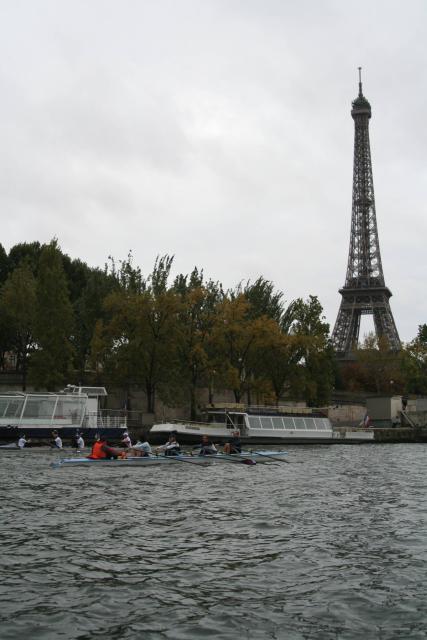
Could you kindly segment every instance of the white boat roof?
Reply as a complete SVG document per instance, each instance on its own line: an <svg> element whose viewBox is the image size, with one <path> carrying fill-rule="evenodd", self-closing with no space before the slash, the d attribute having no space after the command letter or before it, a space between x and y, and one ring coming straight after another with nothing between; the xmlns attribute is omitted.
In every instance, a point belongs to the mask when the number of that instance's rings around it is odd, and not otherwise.
<svg viewBox="0 0 427 640"><path fill-rule="evenodd" d="M105 387L98 386L94 387L87 386L67 385L67 386L62 393L68 393L82 395L86 395L89 397L104 397L108 395Z"/></svg>

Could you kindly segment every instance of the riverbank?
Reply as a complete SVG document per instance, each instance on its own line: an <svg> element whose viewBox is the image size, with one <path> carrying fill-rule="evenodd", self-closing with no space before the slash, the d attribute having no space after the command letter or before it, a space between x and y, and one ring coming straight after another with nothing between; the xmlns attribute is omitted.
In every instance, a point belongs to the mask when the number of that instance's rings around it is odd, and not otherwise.
<svg viewBox="0 0 427 640"><path fill-rule="evenodd" d="M400 427L398 428L373 428L374 434L374 443L418 443L427 442L427 428L414 428Z"/></svg>

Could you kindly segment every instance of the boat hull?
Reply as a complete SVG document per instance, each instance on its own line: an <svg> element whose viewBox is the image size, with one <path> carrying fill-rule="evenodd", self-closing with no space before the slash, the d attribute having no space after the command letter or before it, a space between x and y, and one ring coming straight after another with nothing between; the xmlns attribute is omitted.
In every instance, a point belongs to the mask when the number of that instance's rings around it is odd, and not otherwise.
<svg viewBox="0 0 427 640"><path fill-rule="evenodd" d="M287 451L264 451L260 452L243 452L239 455L225 455L221 454L205 456L193 456L187 455L173 456L130 457L123 459L94 459L77 457L71 458L61 458L50 465L55 468L66 466L67 467L115 467L119 468L126 467L142 467L161 466L168 465L177 466L185 464L191 464L195 466L201 465L218 464L265 463L276 461L285 461L287 457Z"/></svg>

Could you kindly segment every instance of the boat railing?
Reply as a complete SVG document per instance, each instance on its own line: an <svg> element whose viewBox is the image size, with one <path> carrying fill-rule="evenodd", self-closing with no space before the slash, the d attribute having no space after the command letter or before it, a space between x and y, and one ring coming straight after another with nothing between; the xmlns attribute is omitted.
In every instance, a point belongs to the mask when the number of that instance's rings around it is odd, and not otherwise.
<svg viewBox="0 0 427 640"><path fill-rule="evenodd" d="M127 418L126 411L116 410L103 410L99 412L88 412L85 417L83 424L83 427L96 429L109 428L127 428Z"/></svg>
<svg viewBox="0 0 427 640"><path fill-rule="evenodd" d="M327 416L328 410L327 408L319 408L290 405L251 405L223 403L207 405L204 409L205 412L212 413L246 413L250 415L256 414L269 416L270 415L285 415L314 416Z"/></svg>
<svg viewBox="0 0 427 640"><path fill-rule="evenodd" d="M182 425L207 428L212 427L225 426L225 423L219 422L218 423L212 422L196 421L192 421L180 419L173 419L169 421L172 424Z"/></svg>

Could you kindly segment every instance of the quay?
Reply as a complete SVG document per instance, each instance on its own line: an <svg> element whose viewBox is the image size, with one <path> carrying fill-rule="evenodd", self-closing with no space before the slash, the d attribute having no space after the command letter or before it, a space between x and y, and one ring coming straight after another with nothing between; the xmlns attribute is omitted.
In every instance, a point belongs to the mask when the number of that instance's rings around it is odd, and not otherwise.
<svg viewBox="0 0 427 640"><path fill-rule="evenodd" d="M374 433L374 443L418 443L427 442L427 427L412 427L374 428L370 427Z"/></svg>

